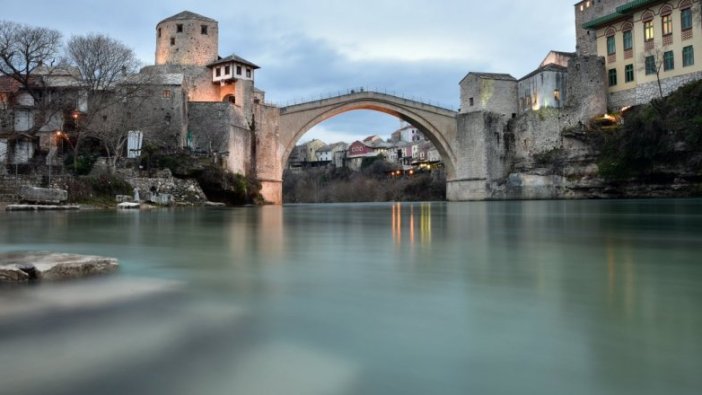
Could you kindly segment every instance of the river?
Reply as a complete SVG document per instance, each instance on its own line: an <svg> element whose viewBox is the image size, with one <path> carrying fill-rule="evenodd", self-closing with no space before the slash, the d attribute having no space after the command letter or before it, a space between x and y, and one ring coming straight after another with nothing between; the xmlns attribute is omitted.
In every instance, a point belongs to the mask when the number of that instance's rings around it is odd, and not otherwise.
<svg viewBox="0 0 702 395"><path fill-rule="evenodd" d="M70 309L59 305L38 315L0 318L0 393L17 394L635 394L698 394L702 385L702 200L558 201L296 205L257 208L156 210L136 212L0 213L0 251L43 250L112 256L121 260L120 273L77 297L89 302L115 286L109 281L124 280L122 291L138 293L140 280L163 285L165 291L113 306ZM71 293L71 284L0 288L0 311L46 290Z"/></svg>

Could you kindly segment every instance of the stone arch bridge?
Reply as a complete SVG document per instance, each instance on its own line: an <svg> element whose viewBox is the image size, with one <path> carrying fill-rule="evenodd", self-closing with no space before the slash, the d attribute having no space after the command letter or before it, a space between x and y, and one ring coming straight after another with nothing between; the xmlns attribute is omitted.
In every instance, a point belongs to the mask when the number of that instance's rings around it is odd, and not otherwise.
<svg viewBox="0 0 702 395"><path fill-rule="evenodd" d="M358 110L370 110L389 114L407 122L421 131L434 144L441 156L447 170L447 196L449 200L476 200L485 199L488 166L484 128L486 113L460 114L456 111L429 104L384 93L362 90L358 90L337 96L283 107L259 106L256 115L257 123L255 153L255 164L256 174L262 185L262 193L265 199L274 203L282 203L282 175L288 159L293 149L302 136L312 128L328 119L346 112Z"/></svg>

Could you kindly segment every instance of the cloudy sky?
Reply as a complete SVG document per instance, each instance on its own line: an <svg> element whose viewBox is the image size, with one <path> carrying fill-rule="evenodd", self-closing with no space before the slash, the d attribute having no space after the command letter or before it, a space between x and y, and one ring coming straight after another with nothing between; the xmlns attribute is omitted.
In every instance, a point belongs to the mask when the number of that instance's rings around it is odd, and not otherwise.
<svg viewBox="0 0 702 395"><path fill-rule="evenodd" d="M477 1L473 0L266 0L259 1L181 0L158 1L34 0L30 6L23 2L0 0L0 19L48 27L61 31L66 37L95 32L107 34L133 48L145 65L154 63L155 25L161 20L186 9L218 20L220 29L220 55L225 56L235 53L261 66L256 75L256 85L267 92L267 101L282 104L363 86L427 100L455 109L459 106L459 81L470 71L507 72L518 78L534 69L550 49L573 51L575 47L573 1L541 0L522 1L508 0ZM330 142L355 139L372 134L388 135L400 125L398 120L386 115L365 111L347 113L322 123L302 138L308 140L314 137Z"/></svg>

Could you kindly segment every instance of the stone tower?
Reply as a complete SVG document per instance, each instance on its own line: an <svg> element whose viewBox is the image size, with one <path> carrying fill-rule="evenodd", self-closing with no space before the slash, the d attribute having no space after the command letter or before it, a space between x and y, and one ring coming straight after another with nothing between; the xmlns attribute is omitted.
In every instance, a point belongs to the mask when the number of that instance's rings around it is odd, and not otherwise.
<svg viewBox="0 0 702 395"><path fill-rule="evenodd" d="M161 65L172 64L177 65L204 66L218 59L218 21L187 11L183 11L158 23L156 27L156 48L155 65Z"/></svg>

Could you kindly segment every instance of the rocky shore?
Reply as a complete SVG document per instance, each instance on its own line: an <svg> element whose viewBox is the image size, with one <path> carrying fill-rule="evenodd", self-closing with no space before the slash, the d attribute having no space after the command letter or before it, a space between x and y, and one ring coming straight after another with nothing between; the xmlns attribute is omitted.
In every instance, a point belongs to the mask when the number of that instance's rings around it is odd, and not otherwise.
<svg viewBox="0 0 702 395"><path fill-rule="evenodd" d="M0 254L0 283L24 283L32 281L59 281L107 274L115 272L119 266L117 259L113 258L62 253L40 252L13 252Z"/></svg>

